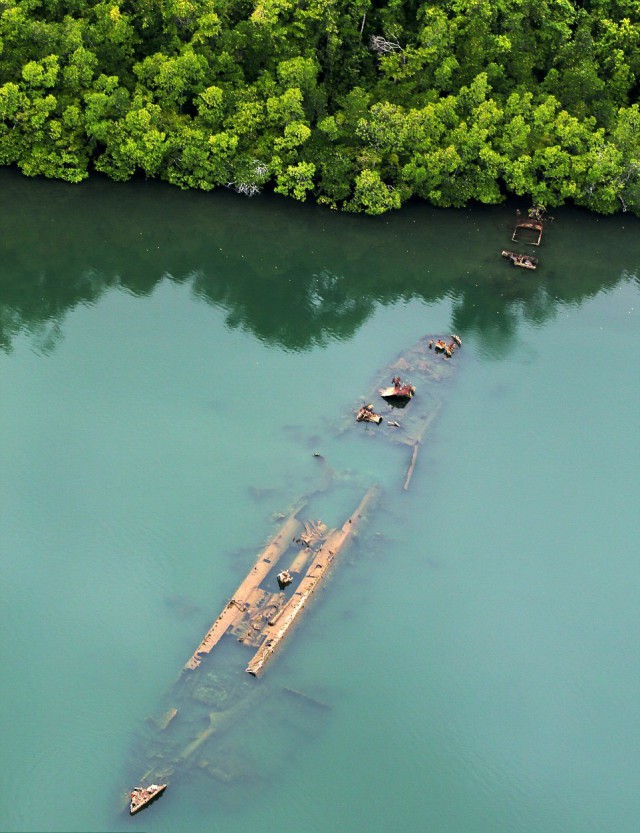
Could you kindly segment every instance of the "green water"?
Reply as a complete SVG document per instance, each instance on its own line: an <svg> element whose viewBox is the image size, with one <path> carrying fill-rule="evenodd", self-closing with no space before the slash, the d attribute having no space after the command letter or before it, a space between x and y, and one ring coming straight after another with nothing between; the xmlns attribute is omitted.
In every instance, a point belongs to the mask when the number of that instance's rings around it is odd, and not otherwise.
<svg viewBox="0 0 640 833"><path fill-rule="evenodd" d="M443 213L415 205L382 219L351 217L270 198L248 201L229 194L186 194L155 184L116 185L98 180L75 188L2 174L0 288L0 646L2 713L0 831L33 831L339 831L459 833L632 833L640 816L640 662L638 465L640 461L640 221L562 210L546 232L539 271L523 274L498 256L509 243L514 206ZM372 481L383 489L376 510L300 627L260 682L259 701L201 755L228 768L226 782L192 770L178 771L163 799L133 820L121 811L123 793L137 781L154 734L146 718L162 712L180 670L275 528L273 518L302 494L326 486L330 470L335 476L313 507L330 524L342 523ZM464 342L441 412L428 433L408 493L401 490L408 456L343 421L386 363L426 332L459 332ZM324 710L291 701L282 685L304 691L330 706ZM197 721L196 709L175 719L186 738Z"/></svg>

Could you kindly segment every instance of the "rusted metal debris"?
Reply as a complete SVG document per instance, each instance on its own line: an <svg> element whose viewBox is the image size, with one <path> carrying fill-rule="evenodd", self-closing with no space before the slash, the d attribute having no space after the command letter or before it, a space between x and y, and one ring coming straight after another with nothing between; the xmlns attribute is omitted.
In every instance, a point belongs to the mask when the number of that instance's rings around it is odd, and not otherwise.
<svg viewBox="0 0 640 833"><path fill-rule="evenodd" d="M538 246L541 244L545 217L545 209L540 206L529 208L526 218L518 218L516 222L512 236L512 241L517 242L526 242Z"/></svg>
<svg viewBox="0 0 640 833"><path fill-rule="evenodd" d="M280 589L283 589L292 583L293 579L289 570L282 570L277 576L277 581Z"/></svg>
<svg viewBox="0 0 640 833"><path fill-rule="evenodd" d="M524 254L507 250L503 250L501 253L503 257L509 259L513 264L513 265L524 269L535 270L538 264L538 258L532 255Z"/></svg>
<svg viewBox="0 0 640 833"><path fill-rule="evenodd" d="M376 424L380 424L383 418L373 410L373 404L366 404L361 407L357 413L356 417L356 421L361 422L361 421L370 422Z"/></svg>
<svg viewBox="0 0 640 833"><path fill-rule="evenodd" d="M448 362L462 345L462 340L458 334L447 336L425 336L377 374L379 379L392 378L393 389L377 388L383 397L387 409L378 415L396 430L382 433L392 442L407 445L412 450L404 482L404 490L408 488L415 469L417 456L423 436L440 409L439 386L453 375L455 363ZM410 376L412 393L404 402L403 420L401 424L390 416L397 414L398 402L393 402L391 397L385 397L383 393L395 391L396 384L403 385L402 379Z"/></svg>
<svg viewBox="0 0 640 833"><path fill-rule="evenodd" d="M430 340L429 345L429 349L434 349L436 353L440 353L444 354L444 357L448 359L452 356L456 349L461 346L461 341L460 337L456 335L451 335L451 340L448 344L444 339L439 339L434 342Z"/></svg>
<svg viewBox="0 0 640 833"><path fill-rule="evenodd" d="M327 531L327 527L321 520L313 521L308 520L303 523L303 530L297 542L305 547L311 547L316 543L320 541L325 537ZM292 572L299 572L302 566L297 566L295 560L291 568Z"/></svg>
<svg viewBox="0 0 640 833"><path fill-rule="evenodd" d="M289 546L291 539L302 530L302 523L296 518L297 510L288 516L280 530L269 542L251 571L241 584L211 627L190 659L183 668L191 671L200 665L203 654L208 654L218 643L224 634L242 620L248 605L255 604L262 595L259 586L283 553Z"/></svg>
<svg viewBox="0 0 640 833"><path fill-rule="evenodd" d="M534 245L539 246L542 240L543 226L541 222L527 219L517 220L512 237L512 241L517 242L528 242ZM524 230L529 230L533 232L533 238L530 240L523 240L521 232Z"/></svg>
<svg viewBox="0 0 640 833"><path fill-rule="evenodd" d="M409 383L403 382L400 376L393 377L391 386L380 389L379 393L386 401L397 406L403 407L413 398L417 388Z"/></svg>
<svg viewBox="0 0 640 833"><path fill-rule="evenodd" d="M367 492L355 512L339 530L330 529L321 522L308 522L303 525L294 514L288 516L280 530L260 554L254 566L209 630L183 669L191 672L199 666L204 654L210 653L226 633L234 633L240 643L258 648L256 655L245 669L255 676L259 674L305 606L317 586L327 573L336 557L354 532L377 492L377 487L373 486ZM293 548L289 569L280 571L276 577L280 590L274 591L262 586L273 568ZM299 574L310 560L310 565L291 595L287 596L282 590L293 582L293 575ZM295 549L294 544L302 544L303 550ZM287 578L286 582L280 582L281 576Z"/></svg>
<svg viewBox="0 0 640 833"><path fill-rule="evenodd" d="M165 790L168 784L152 784L147 787L136 787L130 794L130 814L134 815L146 807L160 796Z"/></svg>
<svg viewBox="0 0 640 833"><path fill-rule="evenodd" d="M553 219L546 216L546 210L541 206L532 206L527 212L526 217L522 217L518 210L517 217L511 240L515 242L537 246L541 244L545 222ZM530 254L506 250L502 250L501 255L509 260L514 266L529 270L535 270L538 265L538 258Z"/></svg>

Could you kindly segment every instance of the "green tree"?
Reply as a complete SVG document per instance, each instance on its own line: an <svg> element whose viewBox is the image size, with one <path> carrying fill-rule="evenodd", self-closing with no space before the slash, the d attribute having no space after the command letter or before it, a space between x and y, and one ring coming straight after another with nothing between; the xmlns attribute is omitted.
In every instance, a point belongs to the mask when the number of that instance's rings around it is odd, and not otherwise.
<svg viewBox="0 0 640 833"><path fill-rule="evenodd" d="M345 205L348 211L362 211L372 215L379 215L391 209L396 209L400 207L401 203L400 197L396 190L382 181L379 174L375 171L365 169L356 177L353 198Z"/></svg>

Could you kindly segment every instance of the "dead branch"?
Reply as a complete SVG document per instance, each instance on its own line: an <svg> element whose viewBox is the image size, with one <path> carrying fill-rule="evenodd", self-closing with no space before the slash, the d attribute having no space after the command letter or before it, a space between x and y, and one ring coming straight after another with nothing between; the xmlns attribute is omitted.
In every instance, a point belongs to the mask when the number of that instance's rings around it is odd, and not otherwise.
<svg viewBox="0 0 640 833"><path fill-rule="evenodd" d="M396 42L389 41L383 37L375 35L371 37L369 43L371 50L379 54L388 54L396 52L404 52L404 49Z"/></svg>

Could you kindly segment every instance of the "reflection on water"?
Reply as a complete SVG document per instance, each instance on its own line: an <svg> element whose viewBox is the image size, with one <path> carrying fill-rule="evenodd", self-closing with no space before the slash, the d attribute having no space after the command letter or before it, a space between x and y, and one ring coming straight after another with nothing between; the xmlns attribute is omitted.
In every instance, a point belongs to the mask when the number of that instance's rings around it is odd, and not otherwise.
<svg viewBox="0 0 640 833"><path fill-rule="evenodd" d="M563 209L547 230L540 253L541 265L535 274L515 268L498 257L510 234L515 211L509 207L440 211L415 204L385 218L352 217L267 196L251 201L226 193L186 194L157 183L116 184L99 179L77 186L25 179L12 171L1 170L0 209L3 219L3 257L0 266L0 346L7 351L18 331L28 332L40 351L49 352L63 334L65 314L79 304L93 304L109 287L122 287L136 295L148 295L162 279L189 284L198 297L225 310L228 327L245 329L266 342L291 350L303 350L331 339L348 339L372 313L374 305L413 299L431 301L449 296L454 302L454 327L463 334L475 333L496 356L510 347L520 318L541 324L552 316L558 303L579 303L640 273L640 221L634 218L603 218Z"/></svg>

